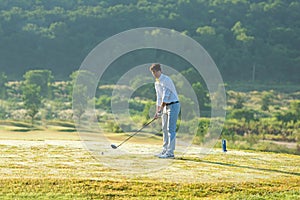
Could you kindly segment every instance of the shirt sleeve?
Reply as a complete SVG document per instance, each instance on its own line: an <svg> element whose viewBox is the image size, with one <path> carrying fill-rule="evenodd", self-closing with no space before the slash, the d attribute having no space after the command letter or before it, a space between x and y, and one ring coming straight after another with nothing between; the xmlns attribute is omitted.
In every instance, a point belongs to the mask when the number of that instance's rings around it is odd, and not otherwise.
<svg viewBox="0 0 300 200"><path fill-rule="evenodd" d="M162 95L160 91L160 88L159 83L155 83L156 98L156 105L159 106L161 105L162 101Z"/></svg>

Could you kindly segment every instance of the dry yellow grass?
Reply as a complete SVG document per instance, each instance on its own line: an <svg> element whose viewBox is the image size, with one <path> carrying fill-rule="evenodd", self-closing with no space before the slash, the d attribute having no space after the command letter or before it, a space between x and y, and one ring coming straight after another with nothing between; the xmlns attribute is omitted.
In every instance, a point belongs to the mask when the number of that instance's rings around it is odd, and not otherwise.
<svg viewBox="0 0 300 200"><path fill-rule="evenodd" d="M177 157L177 159L169 161L164 169L158 167L161 160L147 153L138 155L129 153L111 157L113 163L124 162L139 159L146 163L151 162L156 169L150 170L145 166L132 167L132 173L127 173L129 169L114 168L93 157L91 153L84 148L76 133L46 132L33 131L25 133L9 132L1 132L0 148L1 152L0 161L0 195L1 199L115 199L209 199L297 199L300 194L300 170L299 166L300 156L295 155L268 153L249 151L229 151L225 154L219 149L213 149L210 154L206 156L199 154L199 146L191 147L184 156ZM137 143L133 140L124 146L122 150L138 148L153 150L146 145Z"/></svg>

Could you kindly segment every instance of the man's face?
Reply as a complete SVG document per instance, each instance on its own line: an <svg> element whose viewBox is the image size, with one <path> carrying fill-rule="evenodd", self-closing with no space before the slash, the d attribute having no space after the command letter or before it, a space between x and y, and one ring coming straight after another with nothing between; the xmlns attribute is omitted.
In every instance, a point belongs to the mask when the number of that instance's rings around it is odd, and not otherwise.
<svg viewBox="0 0 300 200"><path fill-rule="evenodd" d="M153 70L152 73L153 76L158 79L160 77L161 73L161 71L157 71Z"/></svg>

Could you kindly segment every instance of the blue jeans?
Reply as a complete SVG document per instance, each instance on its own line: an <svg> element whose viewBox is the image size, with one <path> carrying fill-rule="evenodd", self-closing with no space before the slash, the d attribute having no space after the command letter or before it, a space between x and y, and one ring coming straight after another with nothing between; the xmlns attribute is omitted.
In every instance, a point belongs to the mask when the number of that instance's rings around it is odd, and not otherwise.
<svg viewBox="0 0 300 200"><path fill-rule="evenodd" d="M176 104L172 104L165 107L162 117L162 121L163 141L163 150L167 152L167 153L174 154L175 147L176 143L176 124L180 110L180 103L174 103Z"/></svg>

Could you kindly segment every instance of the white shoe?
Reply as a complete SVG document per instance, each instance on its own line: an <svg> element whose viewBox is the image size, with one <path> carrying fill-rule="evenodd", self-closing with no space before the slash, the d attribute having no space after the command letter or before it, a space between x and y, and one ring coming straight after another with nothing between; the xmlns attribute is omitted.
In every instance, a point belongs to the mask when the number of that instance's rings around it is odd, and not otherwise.
<svg viewBox="0 0 300 200"><path fill-rule="evenodd" d="M164 150L158 154L155 155L155 157L159 157L165 154L166 152L166 150Z"/></svg>
<svg viewBox="0 0 300 200"><path fill-rule="evenodd" d="M159 156L159 158L168 159L174 159L175 158L174 154L168 153L164 153L166 154L161 154L163 155Z"/></svg>

